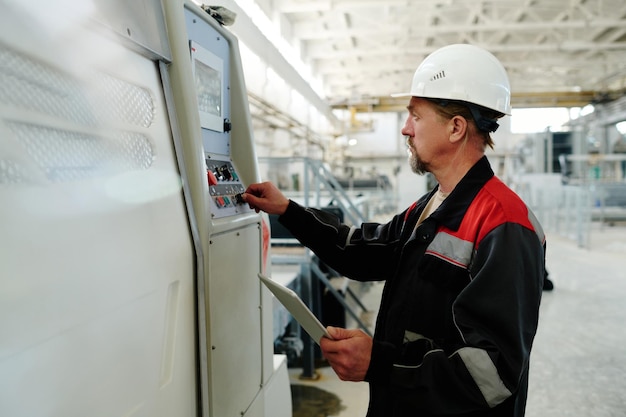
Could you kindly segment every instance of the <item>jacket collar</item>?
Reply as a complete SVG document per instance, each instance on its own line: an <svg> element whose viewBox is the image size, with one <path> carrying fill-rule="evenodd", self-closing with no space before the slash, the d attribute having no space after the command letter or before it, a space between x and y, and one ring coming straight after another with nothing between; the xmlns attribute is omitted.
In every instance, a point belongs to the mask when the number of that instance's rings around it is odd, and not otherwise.
<svg viewBox="0 0 626 417"><path fill-rule="evenodd" d="M475 197L481 189L494 175L493 171L486 156L483 156L465 175L441 205L430 217L451 230L458 230L462 220L468 208ZM437 190L438 186L427 195L429 199ZM422 209L425 202L420 205Z"/></svg>

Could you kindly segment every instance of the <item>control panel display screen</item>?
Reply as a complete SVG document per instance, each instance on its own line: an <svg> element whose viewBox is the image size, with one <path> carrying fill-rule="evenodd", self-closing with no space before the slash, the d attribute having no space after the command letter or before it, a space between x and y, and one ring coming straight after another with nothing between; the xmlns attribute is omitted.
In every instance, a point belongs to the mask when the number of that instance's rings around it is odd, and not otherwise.
<svg viewBox="0 0 626 417"><path fill-rule="evenodd" d="M195 79L199 104L200 113L206 113L220 117L222 116L221 93L222 82L221 77L221 73L213 68L197 60L195 66L196 70Z"/></svg>
<svg viewBox="0 0 626 417"><path fill-rule="evenodd" d="M200 121L203 128L219 132L224 132L224 119L223 115L224 103L224 63L222 59L204 48L195 42L191 41L190 46L191 49L192 65L199 108Z"/></svg>

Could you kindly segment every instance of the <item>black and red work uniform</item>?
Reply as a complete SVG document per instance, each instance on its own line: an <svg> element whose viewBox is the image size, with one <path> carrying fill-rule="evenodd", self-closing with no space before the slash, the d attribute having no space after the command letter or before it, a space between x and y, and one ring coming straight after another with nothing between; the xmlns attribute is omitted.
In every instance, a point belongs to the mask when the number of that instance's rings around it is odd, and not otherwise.
<svg viewBox="0 0 626 417"><path fill-rule="evenodd" d="M494 175L487 158L483 157L471 169L438 208L416 228L418 218L436 189L419 199L414 205L385 224L365 223L358 228L341 224L335 216L316 209L304 208L292 201L279 221L328 265L349 278L360 281L386 280L375 330L371 360L366 379L371 387L368 417L407 417L411 416L520 417L524 415L528 384L529 357L538 322L539 308L545 272L545 241L543 231L532 213L518 196Z"/></svg>

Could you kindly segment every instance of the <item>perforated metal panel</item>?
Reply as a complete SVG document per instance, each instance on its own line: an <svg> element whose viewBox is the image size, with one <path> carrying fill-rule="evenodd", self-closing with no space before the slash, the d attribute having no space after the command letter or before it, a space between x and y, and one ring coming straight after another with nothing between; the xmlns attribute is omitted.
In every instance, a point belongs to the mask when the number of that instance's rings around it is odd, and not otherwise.
<svg viewBox="0 0 626 417"><path fill-rule="evenodd" d="M148 90L113 77L102 74L98 74L97 84L100 89L98 99L102 101L102 113L100 117L104 120L112 122L123 122L138 126L148 127L152 124L154 117L154 102Z"/></svg>
<svg viewBox="0 0 626 417"><path fill-rule="evenodd" d="M0 43L0 102L25 110L39 112L83 125L92 126L96 124L95 116L92 112L91 107L78 82L60 71L8 48Z"/></svg>
<svg viewBox="0 0 626 417"><path fill-rule="evenodd" d="M0 101L5 109L14 108L29 116L29 121L11 120L12 115L4 115L5 125L24 149L26 158L12 159L0 157L0 184L25 182L29 180L28 170L22 165L27 161L40 168L47 179L54 182L70 181L106 175L114 175L129 171L148 169L154 160L154 147L148 135L127 129L134 128L149 129L155 120L155 101L149 89L101 72L93 72L79 77L27 56L0 44ZM61 127L34 124L41 118L51 121L57 121ZM91 128L88 133L84 133L86 128Z"/></svg>
<svg viewBox="0 0 626 417"><path fill-rule="evenodd" d="M9 160L4 160L0 159L0 184L16 184L24 181L26 177L26 173L25 173L20 165L13 161Z"/></svg>
<svg viewBox="0 0 626 417"><path fill-rule="evenodd" d="M153 146L145 135L132 132L115 132L110 136L100 136L27 124L10 122L6 124L38 167L42 169L49 180L54 182L78 180L91 177L118 174L124 172L149 168L154 159ZM6 161L7 168L13 165L10 161ZM0 183L2 178L0 174Z"/></svg>
<svg viewBox="0 0 626 417"><path fill-rule="evenodd" d="M0 101L8 105L19 107L25 110L36 111L85 126L92 126L108 123L125 123L148 128L154 120L154 100L149 90L103 73L89 74L89 79L85 80L78 79L49 65L43 63L5 47L0 44Z"/></svg>

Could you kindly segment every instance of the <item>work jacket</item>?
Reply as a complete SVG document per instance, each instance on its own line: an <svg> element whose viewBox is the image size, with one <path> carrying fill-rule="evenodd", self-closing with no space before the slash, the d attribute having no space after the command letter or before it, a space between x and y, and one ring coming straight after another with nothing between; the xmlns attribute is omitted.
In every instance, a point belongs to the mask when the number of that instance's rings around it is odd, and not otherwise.
<svg viewBox="0 0 626 417"><path fill-rule="evenodd" d="M438 208L416 228L418 218L436 188L386 224L365 223L358 227L350 227L340 223L337 218L323 211L302 207L292 201L279 221L333 269L352 279L360 281L386 280L375 329L370 365L365 379L370 385L369 417L442 416L520 417L524 415L528 382L529 356L536 331L545 270L545 240L540 225L521 199L495 176L487 160L484 156L470 170Z"/></svg>

